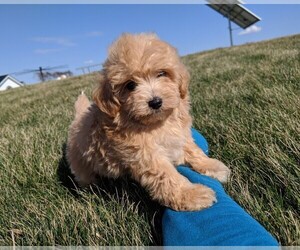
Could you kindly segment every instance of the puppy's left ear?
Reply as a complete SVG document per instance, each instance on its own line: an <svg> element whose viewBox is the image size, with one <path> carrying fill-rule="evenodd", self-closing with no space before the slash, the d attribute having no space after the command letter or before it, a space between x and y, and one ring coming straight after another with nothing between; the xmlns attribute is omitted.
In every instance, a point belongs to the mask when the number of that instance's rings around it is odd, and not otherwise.
<svg viewBox="0 0 300 250"><path fill-rule="evenodd" d="M180 97L183 99L187 96L188 92L188 88L190 79L190 75L186 67L186 66L181 63L179 70L179 85Z"/></svg>

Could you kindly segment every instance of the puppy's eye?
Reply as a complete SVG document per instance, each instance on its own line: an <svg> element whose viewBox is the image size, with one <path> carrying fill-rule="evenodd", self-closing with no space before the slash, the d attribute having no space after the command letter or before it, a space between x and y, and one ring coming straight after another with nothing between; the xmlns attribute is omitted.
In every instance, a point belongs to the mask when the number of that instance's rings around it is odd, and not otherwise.
<svg viewBox="0 0 300 250"><path fill-rule="evenodd" d="M168 74L164 71L160 71L157 75L157 78L162 77L166 77L167 75Z"/></svg>
<svg viewBox="0 0 300 250"><path fill-rule="evenodd" d="M137 84L133 81L129 81L128 83L127 81L126 88L127 90L132 91L136 88Z"/></svg>

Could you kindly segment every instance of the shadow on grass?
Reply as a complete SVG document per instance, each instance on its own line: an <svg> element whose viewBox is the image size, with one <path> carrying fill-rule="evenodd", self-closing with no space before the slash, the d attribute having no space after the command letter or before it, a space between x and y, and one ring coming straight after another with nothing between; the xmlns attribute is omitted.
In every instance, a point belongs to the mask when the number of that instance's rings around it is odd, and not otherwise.
<svg viewBox="0 0 300 250"><path fill-rule="evenodd" d="M125 192L126 193L129 201L131 203L139 204L138 209L139 209L138 213L142 215L146 215L148 221L151 225L152 237L153 239L151 243L153 245L162 245L162 221L163 207L156 202L152 201L147 192L135 181L128 177L114 179L99 177L96 185L91 186L91 189L84 189L88 192L92 192L106 199L110 200L112 196L121 203ZM71 194L76 197L80 197L80 194L78 192L78 186L74 178L74 176L71 172L66 157L66 142L62 146L62 156L59 162L57 173L58 179L61 184L68 189Z"/></svg>

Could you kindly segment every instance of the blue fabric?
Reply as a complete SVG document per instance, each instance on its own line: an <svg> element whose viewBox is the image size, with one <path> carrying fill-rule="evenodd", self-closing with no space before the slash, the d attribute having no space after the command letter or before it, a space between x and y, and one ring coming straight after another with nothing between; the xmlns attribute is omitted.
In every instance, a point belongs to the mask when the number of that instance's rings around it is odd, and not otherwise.
<svg viewBox="0 0 300 250"><path fill-rule="evenodd" d="M210 177L199 174L187 167L183 166L179 166L178 171L189 179L192 183L200 183L213 189L216 193L218 202L211 207L200 211L192 212L180 212L167 208L163 215L162 227L163 233L163 244L166 246L278 246L278 242L272 236L268 231L226 194L220 182ZM201 147L204 152L208 153L208 146L207 142L203 136L193 129L193 137L198 146Z"/></svg>

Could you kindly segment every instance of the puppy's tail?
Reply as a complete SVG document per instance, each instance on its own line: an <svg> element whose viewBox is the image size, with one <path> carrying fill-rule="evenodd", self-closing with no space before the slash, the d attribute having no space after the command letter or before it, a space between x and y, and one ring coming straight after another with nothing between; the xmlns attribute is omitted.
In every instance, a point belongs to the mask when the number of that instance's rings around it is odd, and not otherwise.
<svg viewBox="0 0 300 250"><path fill-rule="evenodd" d="M88 108L90 105L90 103L87 97L84 93L83 90L80 95L78 97L76 101L74 107L75 105L75 119L80 117Z"/></svg>

